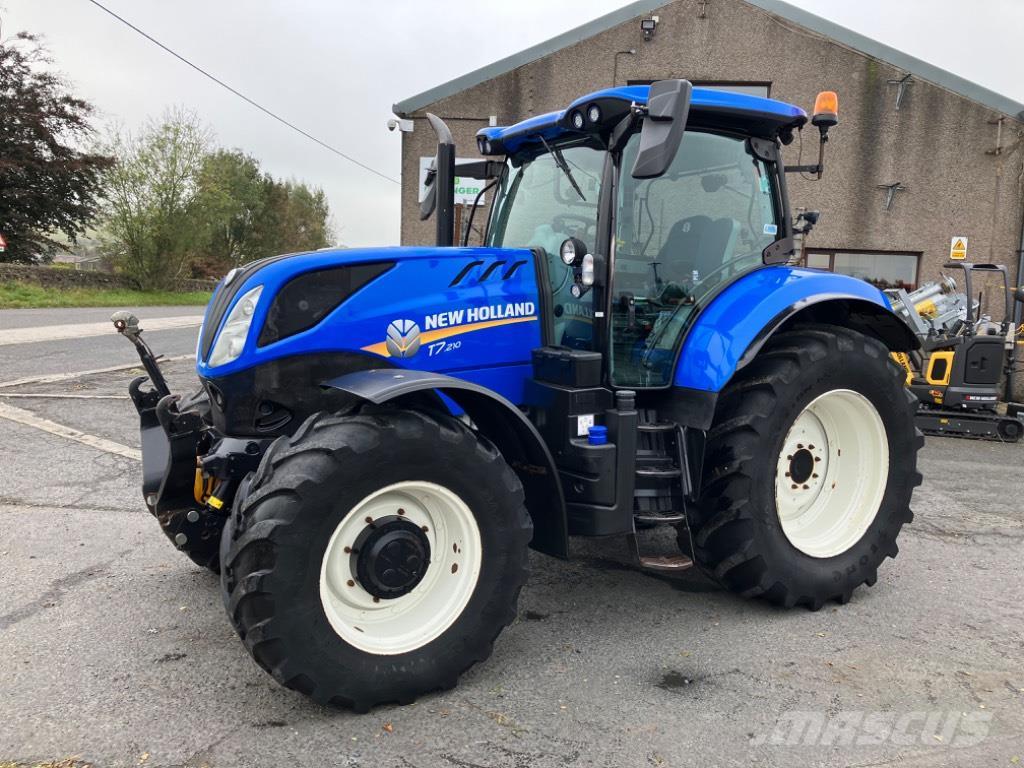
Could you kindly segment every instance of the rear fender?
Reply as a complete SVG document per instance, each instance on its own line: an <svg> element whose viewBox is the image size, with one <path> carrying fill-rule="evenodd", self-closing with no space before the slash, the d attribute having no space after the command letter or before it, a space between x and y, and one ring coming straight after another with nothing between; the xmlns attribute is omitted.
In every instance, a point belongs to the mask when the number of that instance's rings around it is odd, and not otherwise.
<svg viewBox="0 0 1024 768"><path fill-rule="evenodd" d="M713 415L715 398L738 371L751 362L767 341L776 333L799 322L822 322L850 328L880 340L892 351L907 351L919 348L919 341L909 328L892 310L884 293L868 283L848 276L800 268L776 266L746 273L722 291L697 316L682 345L673 383L704 402L687 421L688 426L708 429Z"/></svg>
<svg viewBox="0 0 1024 768"><path fill-rule="evenodd" d="M470 418L479 432L492 441L518 476L524 488L527 508L533 523L534 531L531 547L543 553L562 558L568 558L568 534L565 501L554 460L547 446L534 426L518 408L505 398L482 386L434 372L413 370L376 369L350 373L327 381L322 386L344 392L371 403L380 404L413 395L440 392L460 407Z"/></svg>

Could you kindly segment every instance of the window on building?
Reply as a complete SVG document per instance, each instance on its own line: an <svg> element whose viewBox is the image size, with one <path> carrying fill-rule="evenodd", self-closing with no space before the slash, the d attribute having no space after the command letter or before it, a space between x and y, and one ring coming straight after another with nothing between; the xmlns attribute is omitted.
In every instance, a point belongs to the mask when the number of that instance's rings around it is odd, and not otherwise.
<svg viewBox="0 0 1024 768"><path fill-rule="evenodd" d="M901 288L911 291L917 288L920 254L899 252L874 252L809 249L804 254L804 264L809 267L826 270L855 277L866 281L882 289Z"/></svg>
<svg viewBox="0 0 1024 768"><path fill-rule="evenodd" d="M696 80L691 83L696 87L714 90L735 92L755 96L768 98L770 94L771 83L767 82L732 81L704 81ZM642 80L628 80L627 85L648 85L656 81L652 80L640 79Z"/></svg>

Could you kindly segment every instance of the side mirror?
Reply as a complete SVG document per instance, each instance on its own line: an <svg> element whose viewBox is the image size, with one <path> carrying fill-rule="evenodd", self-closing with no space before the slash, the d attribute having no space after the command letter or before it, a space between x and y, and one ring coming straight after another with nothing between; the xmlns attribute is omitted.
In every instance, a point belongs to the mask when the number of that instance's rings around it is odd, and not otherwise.
<svg viewBox="0 0 1024 768"><path fill-rule="evenodd" d="M684 134L692 95L692 84L686 80L664 80L653 83L650 87L647 109L641 132L639 149L631 174L633 178L641 179L654 178L663 175L671 164L678 150Z"/></svg>
<svg viewBox="0 0 1024 768"><path fill-rule="evenodd" d="M428 168L425 181L426 193L420 204L420 220L426 220L432 215L436 207L437 191L437 185L436 156Z"/></svg>

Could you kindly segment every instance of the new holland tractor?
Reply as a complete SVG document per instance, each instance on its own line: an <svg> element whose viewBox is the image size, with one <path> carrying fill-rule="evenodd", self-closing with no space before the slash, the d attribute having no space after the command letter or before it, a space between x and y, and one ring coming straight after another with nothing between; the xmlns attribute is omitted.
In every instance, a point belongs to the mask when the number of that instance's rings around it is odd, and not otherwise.
<svg viewBox="0 0 1024 768"><path fill-rule="evenodd" d="M515 619L518 595L527 577L528 549L568 558L571 537L623 537L641 570L681 570L694 564L730 591L789 607L845 603L860 584L874 585L883 559L896 556L899 530L908 521L921 437L914 427L915 403L889 353L915 350L919 342L879 290L854 278L791 266L795 231L807 231L815 216L791 217L784 173L798 170L821 177L825 139L838 120L835 93L822 93L811 121L821 134L817 165L784 168L781 150L808 121L805 111L786 103L669 80L593 92L558 111L478 132L480 160L456 170L452 137L442 120L429 115L439 145L422 213L436 216L437 246L330 250L276 256L233 269L220 283L206 311L197 345L198 392L182 397L171 393L133 315L116 313L115 326L136 345L148 375L132 381L129 392L141 418L144 501L172 542L195 562L219 573L230 621L256 662L282 684L324 702L360 710L452 687L467 668L487 658L499 633ZM487 178L493 198L482 247L453 247L454 174ZM678 549L653 551L666 527L677 531Z"/></svg>

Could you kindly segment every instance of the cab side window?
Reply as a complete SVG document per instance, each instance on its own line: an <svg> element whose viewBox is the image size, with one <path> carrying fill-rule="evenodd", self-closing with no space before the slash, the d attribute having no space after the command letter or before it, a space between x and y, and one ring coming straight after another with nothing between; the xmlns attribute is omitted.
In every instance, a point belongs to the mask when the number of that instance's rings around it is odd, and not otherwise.
<svg viewBox="0 0 1024 768"><path fill-rule="evenodd" d="M713 133L687 132L669 171L656 179L634 180L629 174L637 151L638 137L634 136L624 151L617 203L611 351L614 384L641 387L664 386L671 382L675 351L694 309L718 286L761 264L763 249L777 239L779 231L773 181L763 162L751 154L744 139Z"/></svg>

